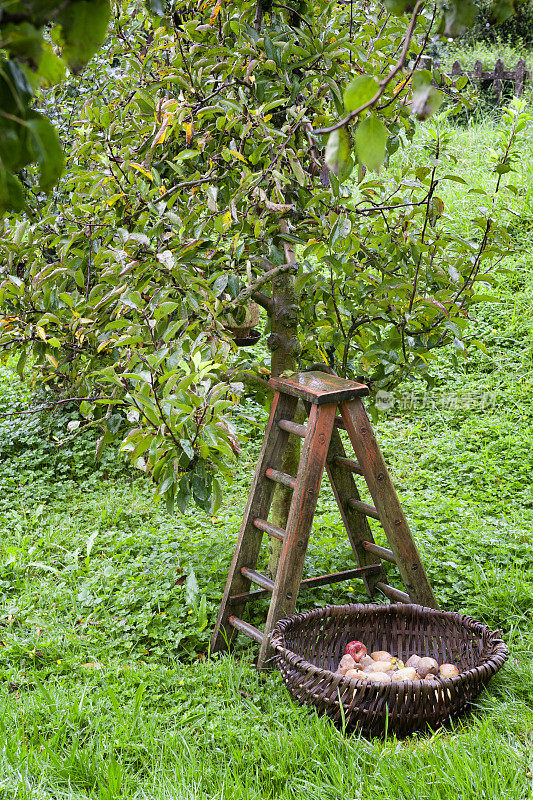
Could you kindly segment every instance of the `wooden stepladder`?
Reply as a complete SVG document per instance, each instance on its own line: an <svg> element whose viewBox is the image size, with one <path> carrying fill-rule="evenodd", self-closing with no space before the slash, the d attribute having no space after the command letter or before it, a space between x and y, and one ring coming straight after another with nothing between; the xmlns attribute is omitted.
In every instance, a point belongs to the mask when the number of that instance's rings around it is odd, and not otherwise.
<svg viewBox="0 0 533 800"><path fill-rule="evenodd" d="M435 608L437 604L361 399L369 391L365 385L320 372L308 372L269 381L275 394L259 458L211 643L211 653L228 648L237 632L242 632L261 645L257 666L261 670L271 656L270 637L273 627L280 618L294 613L299 587L309 588L361 577L370 596L377 590L395 602L413 602ZM328 474L358 567L340 572L302 580L305 557L324 468ZM282 552L275 581L255 571L264 533L283 541ZM285 531L267 521L276 482L290 487L293 493ZM245 604L270 594L272 598L263 632L241 619ZM280 471L289 434L299 436L304 439L297 476L293 477ZM407 592L400 591L388 584L382 560L396 564ZM391 549L375 544L367 517L380 520ZM353 474L364 477L375 506L362 502L353 478ZM357 461L347 458L338 428L346 429ZM299 398L308 411L308 425L295 424L294 419ZM251 584L258 586L258 590L250 591Z"/></svg>

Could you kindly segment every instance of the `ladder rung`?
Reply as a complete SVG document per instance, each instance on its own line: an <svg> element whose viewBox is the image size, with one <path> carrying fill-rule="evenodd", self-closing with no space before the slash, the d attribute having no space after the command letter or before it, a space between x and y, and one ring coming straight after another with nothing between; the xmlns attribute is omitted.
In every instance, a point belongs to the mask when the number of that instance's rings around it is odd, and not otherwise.
<svg viewBox="0 0 533 800"><path fill-rule="evenodd" d="M228 602L230 606L240 606L245 603L251 602L265 597L271 592L265 589L261 589L250 592L248 592L236 595L229 595Z"/></svg>
<svg viewBox="0 0 533 800"><path fill-rule="evenodd" d="M288 432L302 437L303 439L307 432L306 426L287 420L279 420L279 427ZM340 429L345 429L345 425L341 416L336 416L334 422L336 427Z"/></svg>
<svg viewBox="0 0 533 800"><path fill-rule="evenodd" d="M305 438L307 431L307 427L303 425L285 419L281 419L278 424L281 429L298 436Z"/></svg>
<svg viewBox="0 0 533 800"><path fill-rule="evenodd" d="M242 575L250 580L255 584L269 591L273 591L274 587L274 581L273 581L260 573L254 570L244 567L240 569Z"/></svg>
<svg viewBox="0 0 533 800"><path fill-rule="evenodd" d="M377 555L383 559L391 563L396 564L396 559L393 553L390 549L382 547L372 542L366 541L362 543L364 549Z"/></svg>
<svg viewBox="0 0 533 800"><path fill-rule="evenodd" d="M259 529L278 539L283 540L285 535L285 530L267 521L262 519L257 518L253 520L254 526Z"/></svg>
<svg viewBox="0 0 533 800"><path fill-rule="evenodd" d="M308 588L312 588L339 582L353 578L380 573L382 569L380 564L373 564L334 573L314 577L302 580L301 587Z"/></svg>
<svg viewBox="0 0 533 800"><path fill-rule="evenodd" d="M241 619L234 616L229 616L229 623L235 628L260 644L263 642L263 634L260 630Z"/></svg>
<svg viewBox="0 0 533 800"><path fill-rule="evenodd" d="M344 457L335 457L335 462L338 466L347 468L349 470L360 475L363 475L363 470L358 462L348 458Z"/></svg>
<svg viewBox="0 0 533 800"><path fill-rule="evenodd" d="M381 582L377 582L375 585L384 595L390 599L405 603L412 603L410 596L406 593L395 588L385 583Z"/></svg>
<svg viewBox="0 0 533 800"><path fill-rule="evenodd" d="M265 472L266 477L276 482L284 485L294 490L296 483L296 478L283 472L277 470L272 468L268 468Z"/></svg>
<svg viewBox="0 0 533 800"><path fill-rule="evenodd" d="M363 513L367 516L371 517L377 520L381 519L380 518L376 508L368 504L354 498L349 498L348 503L351 507Z"/></svg>
<svg viewBox="0 0 533 800"><path fill-rule="evenodd" d="M338 582L368 575L378 574L383 570L379 564L374 564L330 574L306 579L301 581L301 588L314 588L320 586ZM229 604L233 606L237 606L260 599L266 596L270 590L264 589L235 595L229 597Z"/></svg>

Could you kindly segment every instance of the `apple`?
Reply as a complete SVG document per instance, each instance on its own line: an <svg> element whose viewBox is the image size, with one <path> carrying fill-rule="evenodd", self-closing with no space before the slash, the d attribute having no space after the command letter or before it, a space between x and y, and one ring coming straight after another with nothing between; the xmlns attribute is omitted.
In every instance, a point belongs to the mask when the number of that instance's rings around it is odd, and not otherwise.
<svg viewBox="0 0 533 800"><path fill-rule="evenodd" d="M353 679L354 678L362 680L366 680L368 676L363 672L359 670L354 669L350 669L345 673L345 677L349 679Z"/></svg>
<svg viewBox="0 0 533 800"><path fill-rule="evenodd" d="M429 657L425 657L420 659L420 660L416 666L416 669L421 678L425 678L429 673L437 674L439 667L438 662L433 658Z"/></svg>
<svg viewBox="0 0 533 800"><path fill-rule="evenodd" d="M419 680L419 676L416 670L412 667L406 667L404 668L392 673L391 677L393 681L412 681Z"/></svg>
<svg viewBox="0 0 533 800"><path fill-rule="evenodd" d="M367 649L365 645L359 641L355 640L349 642L345 647L344 652L345 656L347 654L352 656L356 663L359 663L363 657L367 654Z"/></svg>
<svg viewBox="0 0 533 800"><path fill-rule="evenodd" d="M459 673L458 667L452 664L447 663L440 665L439 670L440 676L444 678L449 678L458 677Z"/></svg>
<svg viewBox="0 0 533 800"><path fill-rule="evenodd" d="M364 668L365 673L383 672L387 672L393 669L391 660L387 662L383 661L377 662L373 661L368 665Z"/></svg>
<svg viewBox="0 0 533 800"><path fill-rule="evenodd" d="M356 663L352 656L348 654L345 654L340 661L338 669L344 673L348 670L356 668Z"/></svg>
<svg viewBox="0 0 533 800"><path fill-rule="evenodd" d="M383 672L373 672L365 674L365 678L369 681L379 683L391 683L391 677L387 673Z"/></svg>
<svg viewBox="0 0 533 800"><path fill-rule="evenodd" d="M391 661L392 656L389 652L385 651L375 651L370 654L370 657L375 661Z"/></svg>

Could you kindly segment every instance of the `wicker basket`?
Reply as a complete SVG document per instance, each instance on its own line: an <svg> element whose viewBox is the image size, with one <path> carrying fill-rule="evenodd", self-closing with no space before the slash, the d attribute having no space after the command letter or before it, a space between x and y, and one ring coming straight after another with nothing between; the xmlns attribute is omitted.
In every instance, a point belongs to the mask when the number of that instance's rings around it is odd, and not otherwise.
<svg viewBox="0 0 533 800"><path fill-rule="evenodd" d="M412 604L375 605L359 604L320 608L281 620L275 627L271 640L283 678L293 698L317 708L348 729L357 728L367 735L380 735L387 732L401 736L429 727L435 729L448 720L458 718L508 658L508 650L498 633L464 615L439 611ZM434 657L440 663L455 663L460 671L459 676L451 679L440 678L438 685L425 680L413 682L368 683L334 674L347 642L354 639L362 641L369 651L386 650L405 661L413 653Z"/></svg>

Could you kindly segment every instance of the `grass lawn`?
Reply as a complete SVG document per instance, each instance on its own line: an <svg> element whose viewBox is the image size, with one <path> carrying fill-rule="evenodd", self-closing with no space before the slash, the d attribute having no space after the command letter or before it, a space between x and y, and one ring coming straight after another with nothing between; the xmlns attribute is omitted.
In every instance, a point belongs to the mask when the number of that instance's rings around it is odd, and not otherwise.
<svg viewBox="0 0 533 800"><path fill-rule="evenodd" d="M242 407L240 426L248 439L233 483L216 518L195 511L172 517L152 503L149 485L108 456L95 465L91 434L59 450L51 437L67 435L68 412L50 426L33 415L0 421L0 524L2 528L0 579L0 800L150 798L360 800L523 800L533 797L533 498L531 476L533 445L533 272L527 236L533 226L526 152L520 175L513 223L519 252L508 257L494 291L496 300L481 307L474 328L488 355L472 347L468 359L455 363L448 353L438 357L439 386L430 394L407 390L375 426L441 607L463 611L503 631L512 655L465 721L429 736L369 741L354 735L345 737L330 722L291 702L277 673L259 677L252 667L253 652L244 641L232 656L206 660L206 652L260 442L265 411L249 402ZM308 574L344 568L352 559L329 488L324 487L308 556ZM462 169L481 170L483 180L491 180L483 153L491 146L493 128L480 126L459 132L455 144ZM363 600L359 586L343 584L302 595L300 607ZM27 390L7 368L0 373L0 414L24 407ZM471 198L457 194L454 208L459 220Z"/></svg>

